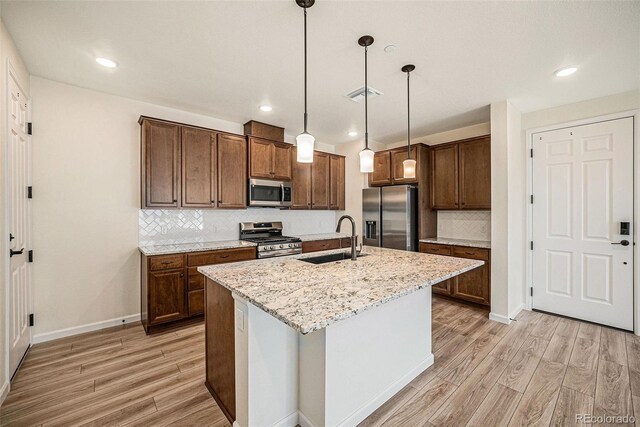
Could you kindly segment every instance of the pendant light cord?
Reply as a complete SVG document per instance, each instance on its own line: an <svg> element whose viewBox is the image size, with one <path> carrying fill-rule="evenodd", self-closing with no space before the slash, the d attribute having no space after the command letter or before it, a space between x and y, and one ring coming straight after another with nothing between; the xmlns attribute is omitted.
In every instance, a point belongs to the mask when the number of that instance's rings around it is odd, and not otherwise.
<svg viewBox="0 0 640 427"><path fill-rule="evenodd" d="M407 72L407 108L408 114L407 119L408 123L407 132L407 147L408 159L411 159L410 146L411 137L410 136L410 72Z"/></svg>
<svg viewBox="0 0 640 427"><path fill-rule="evenodd" d="M365 68L364 66L365 74L365 90L364 94L365 98L365 149L368 149L368 85L367 74L368 76L367 67L367 60L368 46L365 46Z"/></svg>
<svg viewBox="0 0 640 427"><path fill-rule="evenodd" d="M304 11L304 133L307 133L307 124L308 120L307 107L307 9L305 6Z"/></svg>

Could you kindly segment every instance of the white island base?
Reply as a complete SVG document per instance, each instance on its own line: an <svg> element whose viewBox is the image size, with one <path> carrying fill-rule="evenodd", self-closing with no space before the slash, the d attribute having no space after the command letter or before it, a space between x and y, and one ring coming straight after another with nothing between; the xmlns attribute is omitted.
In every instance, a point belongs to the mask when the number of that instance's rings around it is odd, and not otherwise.
<svg viewBox="0 0 640 427"><path fill-rule="evenodd" d="M299 424L303 427L342 426L354 426L363 420L434 362L431 346L431 290L430 286L378 306L305 335L300 333L254 305L234 295L235 305L235 344L236 420L233 426L294 426Z"/></svg>

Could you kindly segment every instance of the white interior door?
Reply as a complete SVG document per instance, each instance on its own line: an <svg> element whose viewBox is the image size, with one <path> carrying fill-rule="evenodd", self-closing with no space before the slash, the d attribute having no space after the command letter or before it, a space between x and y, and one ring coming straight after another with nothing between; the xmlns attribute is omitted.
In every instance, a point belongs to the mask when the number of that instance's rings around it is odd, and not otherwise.
<svg viewBox="0 0 640 427"><path fill-rule="evenodd" d="M533 134L533 237L532 272L533 289L532 304L533 308L628 330L633 328L633 118L626 118ZM629 223L629 235L621 234L621 222Z"/></svg>
<svg viewBox="0 0 640 427"><path fill-rule="evenodd" d="M27 195L27 188L30 184L30 173L31 161L30 138L27 133L27 116L29 104L29 99L19 85L14 75L10 71L8 83L7 127L8 128L8 215L10 248L9 291L9 355L10 375L14 374L29 347L31 339L29 325L30 293L30 271L28 261L28 248L30 244L30 204Z"/></svg>

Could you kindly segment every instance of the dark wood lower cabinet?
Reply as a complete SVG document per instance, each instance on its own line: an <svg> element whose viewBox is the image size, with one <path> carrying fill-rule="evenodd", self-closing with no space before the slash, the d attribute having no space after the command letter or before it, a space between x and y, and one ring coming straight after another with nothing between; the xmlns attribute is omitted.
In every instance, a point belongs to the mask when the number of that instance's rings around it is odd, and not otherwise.
<svg viewBox="0 0 640 427"><path fill-rule="evenodd" d="M188 316L187 307L185 299L185 276L183 268L178 270L172 270L153 272L149 273L149 325L155 325L182 319Z"/></svg>
<svg viewBox="0 0 640 427"><path fill-rule="evenodd" d="M350 248L350 238L343 238L341 239L332 239L311 241L307 241L303 242L302 248L304 253L335 249L346 248Z"/></svg>
<svg viewBox="0 0 640 427"><path fill-rule="evenodd" d="M420 252L429 253L438 255L451 256L485 261L485 265L433 286L431 291L434 293L472 302L486 306L490 306L490 250L488 249L426 243L420 242Z"/></svg>

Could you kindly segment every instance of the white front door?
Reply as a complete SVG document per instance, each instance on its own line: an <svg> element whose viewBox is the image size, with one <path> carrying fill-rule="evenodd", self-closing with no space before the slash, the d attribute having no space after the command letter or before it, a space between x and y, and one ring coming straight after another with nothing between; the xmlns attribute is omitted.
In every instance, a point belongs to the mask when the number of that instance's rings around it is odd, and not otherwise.
<svg viewBox="0 0 640 427"><path fill-rule="evenodd" d="M533 218L532 236L533 240L532 271L533 291L532 308L629 330L633 328L633 118L625 118L533 134ZM623 222L629 225L628 234L623 234Z"/></svg>
<svg viewBox="0 0 640 427"><path fill-rule="evenodd" d="M29 99L19 85L13 73L9 72L8 89L7 122L8 126L8 215L10 250L9 291L9 355L10 375L14 374L30 344L29 315L30 302L29 281L28 249L30 242L30 204L27 195L27 189L30 184L30 173L31 161L30 138L27 133L27 118Z"/></svg>

